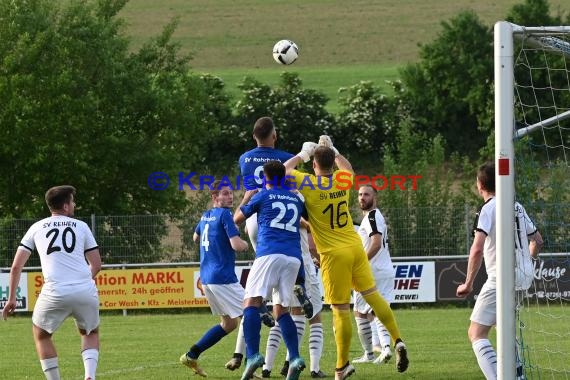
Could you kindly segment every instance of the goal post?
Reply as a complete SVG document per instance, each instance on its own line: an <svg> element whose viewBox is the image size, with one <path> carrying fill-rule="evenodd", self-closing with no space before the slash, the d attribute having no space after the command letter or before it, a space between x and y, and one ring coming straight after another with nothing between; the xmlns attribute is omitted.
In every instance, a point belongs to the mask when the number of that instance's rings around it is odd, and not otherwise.
<svg viewBox="0 0 570 380"><path fill-rule="evenodd" d="M495 175L496 205L496 233L497 239L496 246L497 300L497 374L499 380L515 379L515 347L516 331L514 314L515 312L514 255L503 253L514 252L514 232L511 222L514 218L514 144L513 140L514 120L514 58L513 25L506 22L498 22L494 28L494 62L495 84L495 161L496 171Z"/></svg>
<svg viewBox="0 0 570 380"><path fill-rule="evenodd" d="M524 27L500 20L494 27L495 138L496 192L496 232L497 308L497 375L499 380L542 378L541 371L545 371L540 363L523 363L529 374L536 373L538 377L517 375L517 354L522 355L516 342L525 323L518 321L520 301L515 293L515 259L514 202L519 199L515 190L515 168L518 182L525 181L518 166L527 165L526 159L519 157L517 140L525 137L533 140L529 145L540 153L532 153L546 161L528 165L534 169L536 178L542 180L547 176L546 172L560 166L564 169L561 178L568 177L570 143L570 26L538 27ZM559 368L551 362L547 365L548 377L558 375L570 376L570 371L563 365ZM567 307L568 298L561 295L557 307ZM534 308L541 308L541 302L536 295ZM534 314L542 316L549 314L540 310ZM568 179L563 179L561 187L566 186ZM543 360L542 353L533 357ZM550 322L540 319L538 325ZM569 329L561 335L568 337ZM541 331L544 336L548 336L549 332ZM532 187L535 183L530 181L528 187ZM570 354L565 350L563 357ZM519 194L524 198L527 194ZM566 314L562 308L562 315Z"/></svg>

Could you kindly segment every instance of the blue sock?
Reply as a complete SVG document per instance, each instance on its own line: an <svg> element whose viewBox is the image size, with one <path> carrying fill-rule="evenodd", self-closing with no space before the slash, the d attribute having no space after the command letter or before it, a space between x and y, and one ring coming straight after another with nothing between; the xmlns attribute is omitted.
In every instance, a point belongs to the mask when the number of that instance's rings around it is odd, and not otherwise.
<svg viewBox="0 0 570 380"><path fill-rule="evenodd" d="M195 359L204 351L213 346L225 336L228 334L219 324L214 326L204 334L200 340L193 346L187 354L188 357Z"/></svg>
<svg viewBox="0 0 570 380"><path fill-rule="evenodd" d="M296 325L289 313L284 313L286 314L282 314L278 320L279 325L281 328L283 339L288 350L290 358L289 360L291 361L300 356L299 353L299 347L297 331Z"/></svg>
<svg viewBox="0 0 570 380"><path fill-rule="evenodd" d="M247 358L251 358L255 354L259 353L260 337L261 323L261 319L259 313L259 307L249 306L244 309L243 318L243 326L244 334L246 345L246 352Z"/></svg>

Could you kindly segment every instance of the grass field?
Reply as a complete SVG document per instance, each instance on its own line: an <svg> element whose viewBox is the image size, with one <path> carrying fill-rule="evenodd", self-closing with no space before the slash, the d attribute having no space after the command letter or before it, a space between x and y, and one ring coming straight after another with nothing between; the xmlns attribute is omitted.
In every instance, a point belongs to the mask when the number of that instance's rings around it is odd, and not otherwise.
<svg viewBox="0 0 570 380"><path fill-rule="evenodd" d="M178 359L201 335L206 329L217 322L217 318L203 311L182 314L116 315L102 314L101 341L102 347L97 378L116 379L197 379L189 369L179 364ZM408 309L395 310L404 337L409 347L410 369L404 374L397 373L393 359L387 366L357 365L357 373L350 379L452 379L473 380L482 378L466 336L470 309L466 308ZM35 353L29 316L22 316L0 323L0 334L3 343L0 347L0 379L42 379L42 373ZM72 321L68 320L54 336L63 379L82 379L83 369L79 349L79 340ZM201 356L200 361L211 379L238 379L242 372L230 372L223 367L232 354L236 336L232 334ZM335 353L330 312L324 312L325 344L321 366L322 370L328 374L333 374L335 363ZM281 348L276 361L273 378L282 379L278 372L284 358L284 347ZM359 356L362 349L354 332L350 358ZM262 350L264 351L268 328L262 327ZM306 341L301 354L308 359ZM306 369L300 378L310 378Z"/></svg>
<svg viewBox="0 0 570 380"><path fill-rule="evenodd" d="M432 0L417 1L385 0L353 0L349 2L337 0L215 0L131 0L119 15L127 21L127 31L135 48L159 33L166 24L176 16L180 23L173 38L181 44L183 52L193 54L192 66L195 71L215 74L224 79L231 95L239 93L235 85L247 74L265 83L276 83L282 70L293 70L299 73L306 87L322 91L331 99L329 111L338 112L337 91L340 87L351 86L363 80L370 81L383 88L385 80L398 79L398 69L407 63L418 61L419 44L430 43L441 30L440 22L449 20L463 10L473 10L489 28L497 21L505 18L509 9L524 0L456 0L452 1ZM281 66L272 61L271 50L274 43L282 38L293 39L300 46L300 59L290 67ZM564 9L565 0L549 0L551 11L556 14L558 9Z"/></svg>

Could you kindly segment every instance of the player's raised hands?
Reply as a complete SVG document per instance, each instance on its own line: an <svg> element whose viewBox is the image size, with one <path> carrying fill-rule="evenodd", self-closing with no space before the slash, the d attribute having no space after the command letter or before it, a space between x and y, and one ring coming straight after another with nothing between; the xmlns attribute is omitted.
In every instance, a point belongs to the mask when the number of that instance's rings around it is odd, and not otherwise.
<svg viewBox="0 0 570 380"><path fill-rule="evenodd" d="M296 155L303 159L304 162L308 162L316 149L319 145L313 142L304 142L301 151Z"/></svg>
<svg viewBox="0 0 570 380"><path fill-rule="evenodd" d="M337 149L335 148L331 139L330 136L326 135L321 135L319 139L319 145L321 146L325 146L332 149L334 151L335 155L335 157L339 155L339 153Z"/></svg>

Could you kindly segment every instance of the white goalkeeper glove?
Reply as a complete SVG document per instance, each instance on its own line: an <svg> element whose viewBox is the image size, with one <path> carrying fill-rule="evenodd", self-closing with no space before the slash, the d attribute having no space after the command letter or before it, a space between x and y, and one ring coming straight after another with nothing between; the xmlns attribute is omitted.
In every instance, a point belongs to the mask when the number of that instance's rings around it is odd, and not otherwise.
<svg viewBox="0 0 570 380"><path fill-rule="evenodd" d="M313 155L315 150L318 146L319 145L313 142L304 142L301 150L302 151L297 154L298 157L302 158L304 162L308 162L309 161L311 156Z"/></svg>
<svg viewBox="0 0 570 380"><path fill-rule="evenodd" d="M339 154L338 150L334 147L331 138L327 135L321 135L319 139L319 145L321 146L325 146L333 150L335 154L335 157L339 155Z"/></svg>

